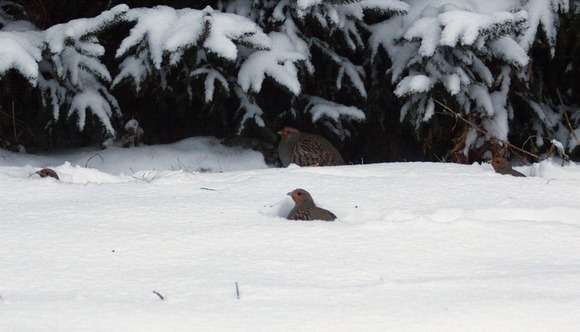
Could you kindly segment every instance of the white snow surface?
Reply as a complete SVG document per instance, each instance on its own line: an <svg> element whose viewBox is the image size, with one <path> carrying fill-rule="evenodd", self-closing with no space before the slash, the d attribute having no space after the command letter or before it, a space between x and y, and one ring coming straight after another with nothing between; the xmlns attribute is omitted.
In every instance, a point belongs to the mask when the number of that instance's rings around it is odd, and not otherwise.
<svg viewBox="0 0 580 332"><path fill-rule="evenodd" d="M118 167L90 164L90 168L68 164L55 167L62 180L29 176L42 159L0 151L0 331L444 331L577 331L580 326L580 240L580 165L561 167L549 161L518 169L532 177L518 178L495 174L489 165L459 165L439 163L399 163L317 168L251 169L220 173L199 173L189 169L160 170L159 165L205 147L210 160L218 149L199 139L172 145L101 152L117 155ZM286 221L283 217L292 206L285 193L297 187L308 189L320 206L332 210L339 218L335 223ZM228 164L247 168L250 159L263 166L259 155L236 150ZM139 171L131 176L115 173L124 168L122 154L130 155ZM49 166L59 158L44 158ZM239 299L234 294L238 283Z"/></svg>
<svg viewBox="0 0 580 332"><path fill-rule="evenodd" d="M32 174L36 169L46 167L54 168L60 173L74 175L75 169L86 168L81 172L89 172L102 175L107 179L117 176L141 179L145 175L159 175L155 172L174 171L201 172L223 172L267 168L262 156L259 152L245 150L223 146L218 139L211 137L197 137L183 140L174 144L134 147L130 148L110 147L104 150L89 148L82 150L63 151L46 155L33 155L21 154L0 150L0 166L19 168ZM98 179L94 181L79 181L83 183L94 182L99 183Z"/></svg>

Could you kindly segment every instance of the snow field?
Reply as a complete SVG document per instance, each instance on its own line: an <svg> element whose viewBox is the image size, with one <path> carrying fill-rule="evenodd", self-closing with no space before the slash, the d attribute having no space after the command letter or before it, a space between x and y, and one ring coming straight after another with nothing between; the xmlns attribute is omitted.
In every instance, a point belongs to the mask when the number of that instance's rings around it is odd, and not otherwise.
<svg viewBox="0 0 580 332"><path fill-rule="evenodd" d="M69 165L55 167L63 181L28 176L34 167L0 166L0 258L0 331L326 331L428 331L576 331L580 325L580 268L578 257L580 250L580 169L574 165L562 168L549 162L517 169L536 177L518 178L494 174L489 165L462 165L422 163L399 163L341 167L244 170L221 173L201 173L160 167L150 172L133 159L134 174L120 175ZM309 190L318 204L339 216L338 222L289 222L283 218L293 204L285 194L298 186ZM235 281L240 285L240 299L235 299ZM208 148L207 159L213 160L217 154ZM15 157L4 155L3 164ZM165 296L163 302L153 291ZM172 146L151 148L169 150Z"/></svg>

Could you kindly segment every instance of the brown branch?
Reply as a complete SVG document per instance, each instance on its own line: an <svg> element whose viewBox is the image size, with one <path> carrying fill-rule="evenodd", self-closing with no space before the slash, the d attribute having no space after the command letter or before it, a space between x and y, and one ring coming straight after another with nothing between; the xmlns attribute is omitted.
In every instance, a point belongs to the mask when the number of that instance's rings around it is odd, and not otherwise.
<svg viewBox="0 0 580 332"><path fill-rule="evenodd" d="M12 100L12 122L13 128L14 142L15 144L18 140L17 133L16 134L17 128L16 130L15 112L15 107L14 100Z"/></svg>
<svg viewBox="0 0 580 332"><path fill-rule="evenodd" d="M486 135L488 134L487 130L481 128L475 123L467 119L457 112L453 110L438 100L434 99L434 102L440 106L446 111L452 114L473 128L480 133ZM513 149L539 160L541 159L539 156L514 145L507 141L495 138L495 140L502 143Z"/></svg>

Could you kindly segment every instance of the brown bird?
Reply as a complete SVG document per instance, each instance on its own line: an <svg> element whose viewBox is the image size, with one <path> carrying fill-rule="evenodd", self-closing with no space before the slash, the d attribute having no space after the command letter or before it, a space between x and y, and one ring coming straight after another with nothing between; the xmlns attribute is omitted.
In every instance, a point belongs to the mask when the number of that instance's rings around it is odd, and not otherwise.
<svg viewBox="0 0 580 332"><path fill-rule="evenodd" d="M289 197L290 195L295 203L294 209L292 209L286 219L293 220L313 220L334 221L337 217L331 212L327 210L317 207L314 202L310 194L306 190L302 189L296 189L288 193Z"/></svg>
<svg viewBox="0 0 580 332"><path fill-rule="evenodd" d="M327 140L323 137L318 135L303 133L296 129L288 127L286 127L278 132L281 138L278 148L279 157L284 167L288 166L291 162L301 166L325 166L340 165L344 164L343 159L337 149Z"/></svg>
<svg viewBox="0 0 580 332"><path fill-rule="evenodd" d="M498 173L504 175L510 175L518 177L526 177L525 175L513 169L509 161L506 159L502 157L497 156L492 159L492 165L496 173Z"/></svg>
<svg viewBox="0 0 580 332"><path fill-rule="evenodd" d="M50 177L54 178L58 180L59 180L59 177L55 171L49 168L44 168L40 170L34 173L37 174L38 174L41 178Z"/></svg>

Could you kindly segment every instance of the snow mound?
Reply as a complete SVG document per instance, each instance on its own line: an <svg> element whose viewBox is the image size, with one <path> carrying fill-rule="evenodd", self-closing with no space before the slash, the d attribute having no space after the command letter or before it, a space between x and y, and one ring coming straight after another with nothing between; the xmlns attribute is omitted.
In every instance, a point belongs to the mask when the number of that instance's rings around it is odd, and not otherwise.
<svg viewBox="0 0 580 332"><path fill-rule="evenodd" d="M73 183L83 183L82 177L86 177L86 182L109 183L117 181L110 178L105 173L118 176L119 181L126 181L130 178L135 177L139 180L147 180L151 177L158 178L168 175L164 171L209 172L221 172L267 168L262 155L258 152L222 146L218 139L206 137L198 137L183 140L173 144L150 146L141 146L128 149L117 147L111 147L105 150L91 150L64 152L46 155L35 155L19 154L0 150L0 166L29 166L25 169L31 172L33 168L50 167L70 175ZM74 173L81 178L74 178ZM132 175L127 178L122 175Z"/></svg>

